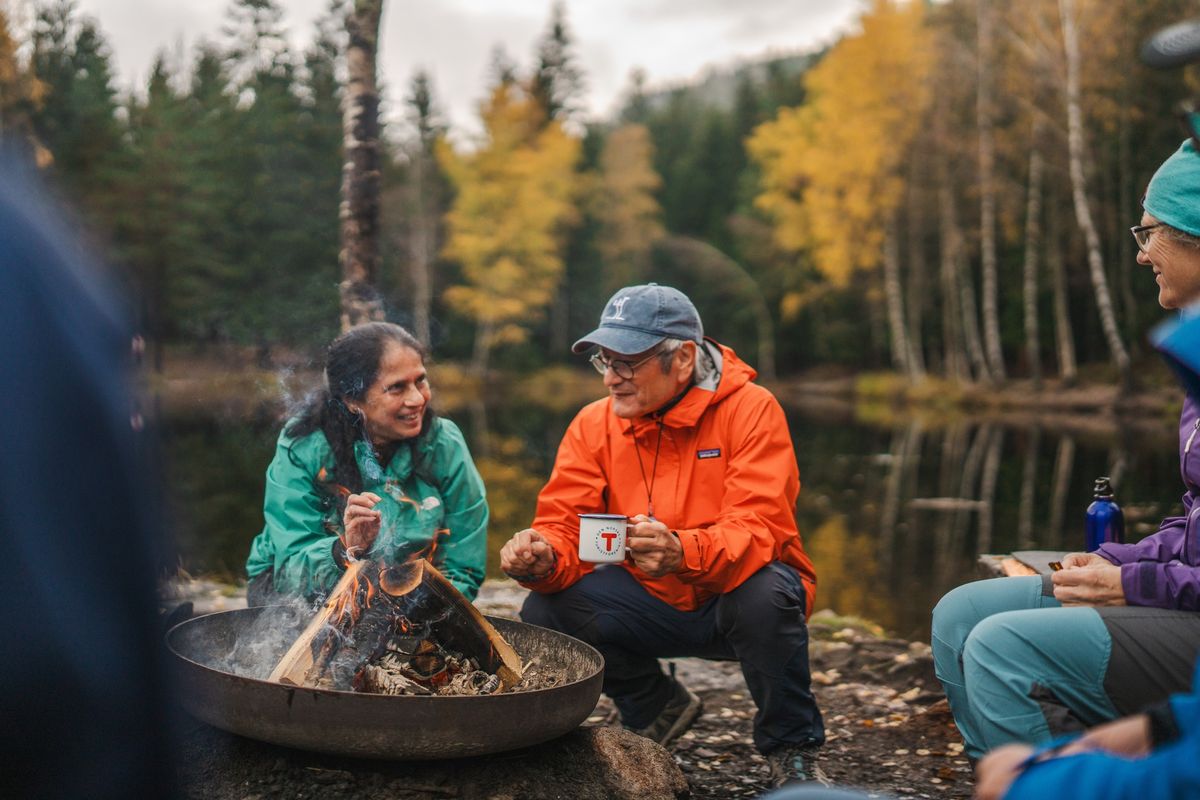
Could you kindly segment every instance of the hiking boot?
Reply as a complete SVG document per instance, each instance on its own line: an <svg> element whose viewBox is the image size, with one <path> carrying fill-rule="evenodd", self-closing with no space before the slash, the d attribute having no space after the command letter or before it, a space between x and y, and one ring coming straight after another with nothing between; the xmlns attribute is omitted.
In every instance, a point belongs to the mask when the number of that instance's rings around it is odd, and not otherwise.
<svg viewBox="0 0 1200 800"><path fill-rule="evenodd" d="M703 708L702 700L676 679L672 679L672 694L666 705L655 720L644 728L629 728L632 732L655 741L665 747L689 729L702 712Z"/></svg>
<svg viewBox="0 0 1200 800"><path fill-rule="evenodd" d="M777 787L808 782L815 782L829 787L831 783L818 764L819 745L806 744L804 745L783 745L767 754L767 758L772 786Z"/></svg>

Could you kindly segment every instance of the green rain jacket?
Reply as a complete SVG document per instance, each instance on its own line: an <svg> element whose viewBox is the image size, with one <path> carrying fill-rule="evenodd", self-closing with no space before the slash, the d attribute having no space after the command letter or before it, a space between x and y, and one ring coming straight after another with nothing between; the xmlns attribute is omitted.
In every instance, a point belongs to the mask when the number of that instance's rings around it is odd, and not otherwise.
<svg viewBox="0 0 1200 800"><path fill-rule="evenodd" d="M386 468L382 468L365 440L355 443L355 455L363 480L363 491L373 492L383 498L376 508L382 512L381 530L371 553L385 561L399 561L424 550L437 538L432 560L450 582L472 601L485 576L486 536L489 515L484 486L459 427L449 420L436 418L433 434L422 443L415 471L412 447L400 447ZM342 531L343 525L334 498L338 488L328 481L336 463L325 435L320 429L297 441L287 436L290 420L278 440L275 456L267 470L264 506L265 527L252 543L246 567L250 578L272 568L275 591L312 596L332 589L343 573L332 557L334 537L330 530Z"/></svg>

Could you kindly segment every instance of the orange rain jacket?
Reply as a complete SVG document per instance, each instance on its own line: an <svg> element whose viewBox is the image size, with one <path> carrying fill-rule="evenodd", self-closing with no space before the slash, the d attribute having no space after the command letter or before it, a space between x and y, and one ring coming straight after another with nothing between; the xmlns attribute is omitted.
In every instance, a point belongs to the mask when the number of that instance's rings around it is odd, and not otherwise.
<svg viewBox="0 0 1200 800"><path fill-rule="evenodd" d="M632 421L615 417L608 397L583 407L564 435L550 479L540 493L533 526L555 549L558 560L551 574L525 585L541 593L553 593L567 588L595 567L578 559L578 513L612 513L630 516L647 513L648 497L632 436L636 435L646 479L650 480L660 420L662 425L662 442L653 484L654 516L677 534L684 550L680 572L653 579L627 559L622 565L652 594L680 610L690 611L717 594L729 592L769 562L778 560L797 569L805 584L808 614L815 601L815 571L802 546L793 512L800 485L793 445L782 408L769 391L751 382L757 373L729 348L709 339L708 348L720 351L722 376L714 392L694 385L661 419L652 414Z"/></svg>

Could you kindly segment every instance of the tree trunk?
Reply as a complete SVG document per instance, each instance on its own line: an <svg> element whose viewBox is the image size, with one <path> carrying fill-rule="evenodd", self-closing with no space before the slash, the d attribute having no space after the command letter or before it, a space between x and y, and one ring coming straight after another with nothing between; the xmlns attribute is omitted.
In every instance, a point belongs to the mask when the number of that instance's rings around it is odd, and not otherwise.
<svg viewBox="0 0 1200 800"><path fill-rule="evenodd" d="M907 207L908 237L908 279L906 303L908 324L909 362L916 378L923 379L926 373L922 334L924 305L926 300L926 265L922 242L922 218L916 181L917 167L914 159L909 178L909 201Z"/></svg>
<svg viewBox="0 0 1200 800"><path fill-rule="evenodd" d="M1122 82L1118 148L1118 207L1123 213L1138 207L1135 196L1132 158L1130 109L1131 95L1130 79L1126 77ZM1118 238L1118 283L1123 299L1122 306L1124 313L1125 330L1133 337L1138 329L1138 309L1132 285L1131 275L1136 265L1137 252L1131 236L1121 234ZM1135 339L1130 346L1134 353L1139 352L1139 341ZM1114 226L1113 230L1124 233L1119 226Z"/></svg>
<svg viewBox="0 0 1200 800"><path fill-rule="evenodd" d="M1077 374L1076 358L1067 292L1067 285L1057 204L1049 203L1047 218L1048 229L1046 258L1052 281L1056 348L1060 378L1063 385L1068 387L1074 385Z"/></svg>
<svg viewBox="0 0 1200 800"><path fill-rule="evenodd" d="M983 503L979 520L979 534L977 542L977 552L987 552L991 551L995 518L995 497L1005 432L1002 427L996 426L990 435L983 467L983 474L980 485L980 499Z"/></svg>
<svg viewBox="0 0 1200 800"><path fill-rule="evenodd" d="M422 150L413 161L412 201L413 217L409 241L410 261L410 276L412 284L412 304L413 334L428 347L431 343L432 267L436 251L436 216L428 201L431 188L429 155Z"/></svg>
<svg viewBox="0 0 1200 800"><path fill-rule="evenodd" d="M355 0L346 20L349 42L346 57L348 78L343 104L344 161L340 215L341 321L343 331L361 323L384 319L382 301L376 288L378 265L380 214L379 99L376 76L376 59L383 0Z"/></svg>
<svg viewBox="0 0 1200 800"><path fill-rule="evenodd" d="M1037 262L1040 245L1040 231L1042 162L1038 141L1040 137L1040 124L1035 122L1029 168L1023 285L1024 315L1024 326L1028 367L1034 390L1041 390L1040 348L1039 343Z"/></svg>
<svg viewBox="0 0 1200 800"><path fill-rule="evenodd" d="M1054 545L1060 549L1078 549L1074 546L1066 546L1066 530L1064 524L1064 513L1074 466L1075 442L1071 436L1065 435L1060 438L1055 462L1052 486L1049 531L1055 538Z"/></svg>
<svg viewBox="0 0 1200 800"><path fill-rule="evenodd" d="M1020 499L1018 510L1018 528L1017 535L1018 547L1022 549L1031 549L1035 543L1033 532L1033 520L1036 497L1036 481L1038 453L1040 447L1041 429L1035 426L1030 429L1030 435L1027 442L1023 468Z"/></svg>
<svg viewBox="0 0 1200 800"><path fill-rule="evenodd" d="M490 360L490 352L495 326L493 322L481 320L477 323L471 370L479 379L485 380Z"/></svg>
<svg viewBox="0 0 1200 800"><path fill-rule="evenodd" d="M1122 393L1131 389L1130 359L1123 343L1116 320L1104 268L1099 235L1095 227L1086 192L1086 182L1083 167L1083 122L1080 95L1080 56L1075 14L1075 0L1059 0L1067 65L1067 94L1068 138L1070 173L1077 221L1084 235L1088 253L1089 269L1102 327L1112 359L1119 373Z"/></svg>
<svg viewBox="0 0 1200 800"><path fill-rule="evenodd" d="M883 258L884 264L884 287L890 336L891 355L894 368L905 374L910 383L915 381L916 375L909 356L910 350L904 316L902 286L899 271L898 212L892 212L886 227Z"/></svg>
<svg viewBox="0 0 1200 800"><path fill-rule="evenodd" d="M991 384L993 375L989 369L980 335L973 282L969 265L962 263L965 259L960 247L957 269L960 294L960 304L963 320L963 327L968 353L978 380Z"/></svg>
<svg viewBox="0 0 1200 800"><path fill-rule="evenodd" d="M983 334L987 365L992 381L1003 382L1006 376L1000 337L997 302L996 210L994 183L994 170L995 154L992 114L991 82L992 20L991 0L978 0L977 12L978 76L977 99L981 245L982 301Z"/></svg>
<svg viewBox="0 0 1200 800"><path fill-rule="evenodd" d="M943 345L945 366L944 373L947 378L959 381L970 380L970 372L966 354L963 346L962 319L959 303L958 277L957 272L958 262L959 234L954 217L954 200L943 163L939 194L941 254L940 259L940 280L943 299L942 308Z"/></svg>

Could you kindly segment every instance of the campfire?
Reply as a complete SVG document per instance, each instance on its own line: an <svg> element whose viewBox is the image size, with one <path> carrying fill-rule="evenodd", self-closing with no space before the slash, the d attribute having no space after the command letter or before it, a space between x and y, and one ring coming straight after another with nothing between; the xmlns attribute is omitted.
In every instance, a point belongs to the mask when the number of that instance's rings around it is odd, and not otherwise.
<svg viewBox="0 0 1200 800"><path fill-rule="evenodd" d="M320 609L274 668L267 680L295 686L392 695L480 695L556 685L552 676L539 676L536 663L523 666L517 653L482 615L428 560L418 559L391 566L369 559L350 562L344 575Z"/></svg>

